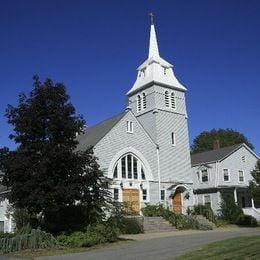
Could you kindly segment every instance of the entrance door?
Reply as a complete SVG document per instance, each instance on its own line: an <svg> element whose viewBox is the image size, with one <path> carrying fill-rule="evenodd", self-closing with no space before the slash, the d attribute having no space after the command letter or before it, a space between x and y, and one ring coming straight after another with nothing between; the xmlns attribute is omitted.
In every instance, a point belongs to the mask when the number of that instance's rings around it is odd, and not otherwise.
<svg viewBox="0 0 260 260"><path fill-rule="evenodd" d="M139 190L137 189L124 189L123 192L123 202L127 204L128 209L129 213L131 210L135 212L139 213L140 209L139 192Z"/></svg>
<svg viewBox="0 0 260 260"><path fill-rule="evenodd" d="M173 211L176 214L182 214L182 203L181 192L179 192L177 191L174 195L172 199Z"/></svg>

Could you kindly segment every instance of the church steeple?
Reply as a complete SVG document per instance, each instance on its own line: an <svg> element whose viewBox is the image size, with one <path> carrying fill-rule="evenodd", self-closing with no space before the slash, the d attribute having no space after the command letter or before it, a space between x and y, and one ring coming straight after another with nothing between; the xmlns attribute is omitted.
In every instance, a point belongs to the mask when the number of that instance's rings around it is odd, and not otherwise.
<svg viewBox="0 0 260 260"><path fill-rule="evenodd" d="M155 28L154 21L154 16L151 12L151 25L150 29L149 50L148 57L142 65L138 67L137 79L132 88L128 91L127 95L129 96L136 93L141 90L144 89L152 84L156 84L165 86L169 88L175 89L177 90L186 91L186 88L179 82L175 76L172 68L173 66L165 60L160 57Z"/></svg>
<svg viewBox="0 0 260 260"><path fill-rule="evenodd" d="M157 40L154 24L154 17L153 13L148 14L151 16L151 22L150 37L149 48L149 52L148 59L152 58L153 57L159 57L159 50Z"/></svg>

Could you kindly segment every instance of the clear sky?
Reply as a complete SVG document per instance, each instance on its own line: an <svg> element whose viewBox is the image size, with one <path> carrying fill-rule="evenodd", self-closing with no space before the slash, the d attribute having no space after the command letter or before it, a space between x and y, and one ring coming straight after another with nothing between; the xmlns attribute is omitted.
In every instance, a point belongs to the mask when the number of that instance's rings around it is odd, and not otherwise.
<svg viewBox="0 0 260 260"><path fill-rule="evenodd" d="M78 113L83 115L89 127L124 110L126 106L126 93L132 86L136 78L136 68L147 58L150 26L149 12L155 12L155 24L161 57L174 65L175 73L180 82L187 87L187 104L189 119L190 142L202 131L214 128L231 128L245 134L255 147L255 152L260 153L260 122L259 118L260 106L259 102L260 90L260 0L254 0L92 0L22 0L0 0L0 146L7 146L13 149L16 145L7 138L12 130L4 116L7 104L17 105L19 92L28 93L32 88L32 76L37 73L43 81L47 76L55 81L64 83Z"/></svg>

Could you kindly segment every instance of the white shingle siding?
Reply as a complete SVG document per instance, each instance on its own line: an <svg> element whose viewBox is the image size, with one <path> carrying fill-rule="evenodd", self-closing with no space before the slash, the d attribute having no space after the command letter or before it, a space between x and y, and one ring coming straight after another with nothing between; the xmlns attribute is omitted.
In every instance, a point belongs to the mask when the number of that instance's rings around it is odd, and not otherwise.
<svg viewBox="0 0 260 260"><path fill-rule="evenodd" d="M235 185L247 186L250 180L252 180L251 171L255 168L256 162L257 161L256 157L243 146L240 149L233 153L228 157L221 162L219 168L219 172L218 185L226 185L230 186ZM226 169L224 168L229 169L230 173L230 182L224 182L223 179L223 169ZM244 173L244 182L239 182L238 171L243 169ZM246 161L244 163L242 160L242 156L245 156Z"/></svg>
<svg viewBox="0 0 260 260"><path fill-rule="evenodd" d="M114 157L119 151L128 148L126 147L132 148L140 152L148 162L151 169L154 180L158 180L158 175L156 152L156 146L148 135L140 125L136 119L130 111L129 111L111 131L102 139L100 141L94 148L95 154L99 159L98 162L101 168L108 168L111 162ZM126 128L126 123L128 120L132 120L134 127L134 133L127 133Z"/></svg>

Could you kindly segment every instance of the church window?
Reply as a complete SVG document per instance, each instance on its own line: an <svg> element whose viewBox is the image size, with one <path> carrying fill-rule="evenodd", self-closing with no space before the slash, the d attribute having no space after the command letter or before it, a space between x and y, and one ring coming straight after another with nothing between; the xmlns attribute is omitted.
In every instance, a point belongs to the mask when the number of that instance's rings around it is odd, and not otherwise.
<svg viewBox="0 0 260 260"><path fill-rule="evenodd" d="M114 197L113 195L115 201L118 201L119 197L119 189L115 188L113 192L114 194L113 193Z"/></svg>
<svg viewBox="0 0 260 260"><path fill-rule="evenodd" d="M171 95L171 108L176 109L176 100L174 92L172 92Z"/></svg>
<svg viewBox="0 0 260 260"><path fill-rule="evenodd" d="M145 176L144 170L142 166L141 168L141 176L142 180L145 180L146 179Z"/></svg>
<svg viewBox="0 0 260 260"><path fill-rule="evenodd" d="M169 92L167 91L165 91L165 106L168 107L169 107Z"/></svg>
<svg viewBox="0 0 260 260"><path fill-rule="evenodd" d="M113 178L118 178L118 173L117 164L115 168L114 167Z"/></svg>
<svg viewBox="0 0 260 260"><path fill-rule="evenodd" d="M142 192L143 201L146 201L147 199L147 190L145 189L143 189Z"/></svg>
<svg viewBox="0 0 260 260"><path fill-rule="evenodd" d="M121 168L122 174L122 178L126 178L126 157L123 157L121 161Z"/></svg>
<svg viewBox="0 0 260 260"><path fill-rule="evenodd" d="M137 160L134 156L133 159L133 167L134 179L138 179L137 163Z"/></svg>
<svg viewBox="0 0 260 260"><path fill-rule="evenodd" d="M131 121L127 121L127 132L129 133L133 133L133 122Z"/></svg>
<svg viewBox="0 0 260 260"><path fill-rule="evenodd" d="M126 154L118 160L116 165L114 169L114 172L113 177L115 178L119 178L133 180L146 180L145 171L145 169L141 161L131 153L127 153L129 154Z"/></svg>
<svg viewBox="0 0 260 260"><path fill-rule="evenodd" d="M203 169L202 171L201 169L201 181L204 182L208 182L209 178L208 177L208 173L207 169Z"/></svg>
<svg viewBox="0 0 260 260"><path fill-rule="evenodd" d="M171 141L172 145L174 145L175 147L176 143L176 137L174 132L172 132L171 135Z"/></svg>
<svg viewBox="0 0 260 260"><path fill-rule="evenodd" d="M142 93L142 109L146 109L146 94L144 93Z"/></svg>
<svg viewBox="0 0 260 260"><path fill-rule="evenodd" d="M130 155L127 155L127 167L128 175L128 179L132 179L132 169L133 171L132 162L132 155L128 154Z"/></svg>
<svg viewBox="0 0 260 260"><path fill-rule="evenodd" d="M141 97L139 94L137 97L137 112L140 112L141 110Z"/></svg>

